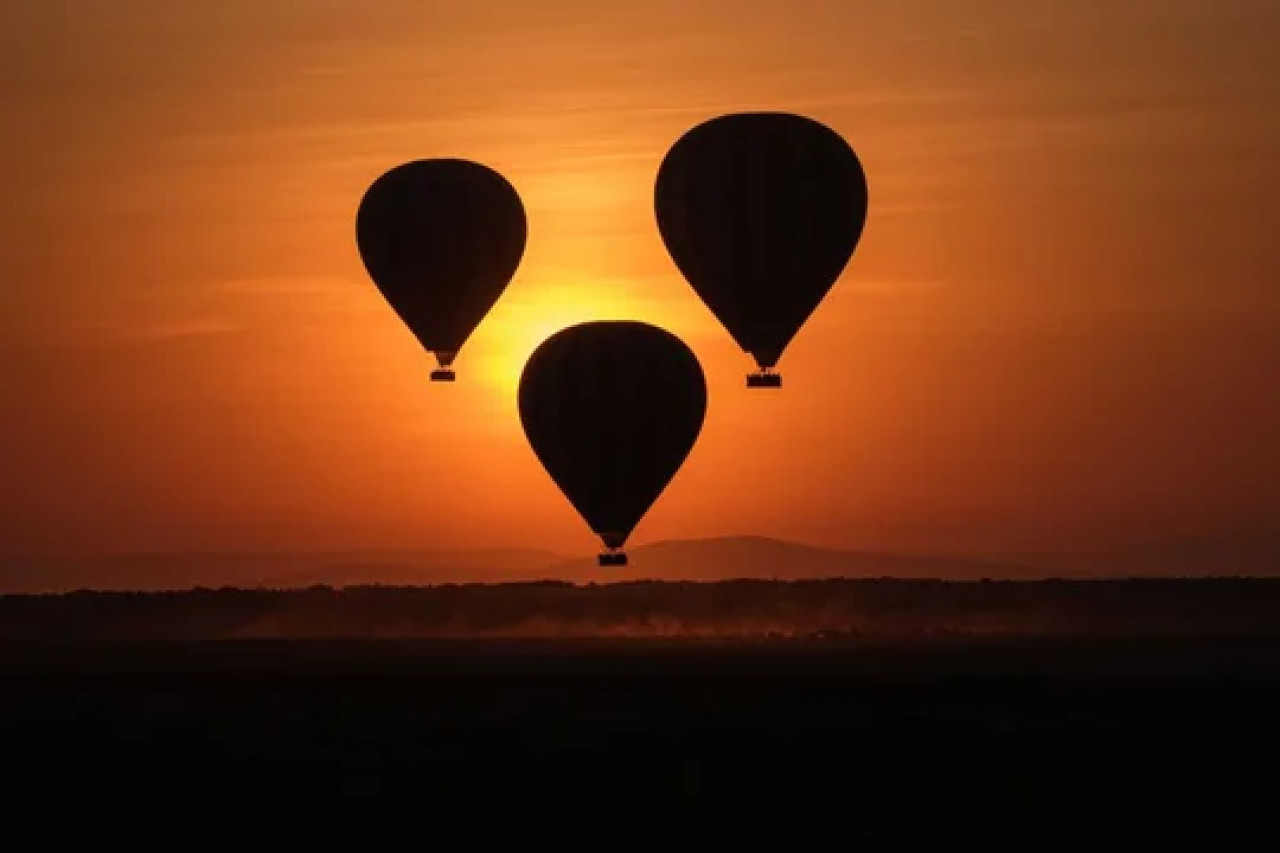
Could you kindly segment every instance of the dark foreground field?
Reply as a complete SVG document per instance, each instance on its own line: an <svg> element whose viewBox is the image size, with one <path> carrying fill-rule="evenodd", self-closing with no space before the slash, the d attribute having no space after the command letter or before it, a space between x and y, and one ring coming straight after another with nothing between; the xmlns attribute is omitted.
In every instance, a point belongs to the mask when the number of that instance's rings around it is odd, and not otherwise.
<svg viewBox="0 0 1280 853"><path fill-rule="evenodd" d="M819 824L837 832L824 847L870 842L880 849L1005 840L1037 848L1069 839L1102 849L1150 849L1156 840L1223 850L1240 843L1272 850L1278 753L1272 742L1280 717L1280 639L1005 639L914 642L518 641L242 641L70 644L10 643L0 648L0 760L13 816L37 799L66 811L107 807L111 817L61 827L131 839L174 818L185 828L176 849L195 849L219 832L267 834L301 845L356 825L365 833L416 833L412 846L486 847L490 833L523 833L527 842L583 836L596 848L691 849L696 826L723 842L743 838L793 850Z"/></svg>

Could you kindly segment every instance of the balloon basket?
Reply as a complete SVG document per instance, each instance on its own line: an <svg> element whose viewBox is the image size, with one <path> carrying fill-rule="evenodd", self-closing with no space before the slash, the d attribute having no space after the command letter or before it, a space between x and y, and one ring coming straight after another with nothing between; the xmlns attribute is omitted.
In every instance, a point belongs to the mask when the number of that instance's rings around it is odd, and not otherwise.
<svg viewBox="0 0 1280 853"><path fill-rule="evenodd" d="M598 564L602 567L620 567L628 565L627 555L622 552L605 552L598 555Z"/></svg>
<svg viewBox="0 0 1280 853"><path fill-rule="evenodd" d="M430 380L434 382L455 382L455 374L453 370L445 368L433 370L430 375Z"/></svg>
<svg viewBox="0 0 1280 853"><path fill-rule="evenodd" d="M774 373L757 373L747 375L747 388L781 388L782 384L782 378L780 374Z"/></svg>

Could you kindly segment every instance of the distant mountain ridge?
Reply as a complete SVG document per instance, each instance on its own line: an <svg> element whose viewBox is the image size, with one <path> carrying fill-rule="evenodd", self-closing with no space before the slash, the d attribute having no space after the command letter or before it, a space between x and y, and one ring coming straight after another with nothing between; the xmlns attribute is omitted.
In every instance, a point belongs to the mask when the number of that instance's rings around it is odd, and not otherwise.
<svg viewBox="0 0 1280 853"><path fill-rule="evenodd" d="M1280 543L1265 537L1254 540L1218 543L1205 539L1159 542L1108 553L1075 557L1024 557L1005 559L889 553L824 548L758 536L661 541L628 549L628 567L599 568L593 554L573 558L547 551L510 548L421 551L158 553L96 559L8 561L0 564L0 593L60 592L81 589L155 591L197 587L294 588L322 585L337 587L368 585L407 586L452 583L500 583L545 580L597 583L640 580L709 581L736 579L769 579L882 578L966 580L1032 580L1050 578L1191 576L1233 575L1280 576Z"/></svg>
<svg viewBox="0 0 1280 853"><path fill-rule="evenodd" d="M757 536L741 536L706 539L661 541L629 550L629 566L605 570L597 568L594 557L568 561L553 567L560 577L592 576L607 581L653 579L695 581L709 581L750 578L782 580L879 577L969 579L1013 579L1043 577L1043 572L1033 567L1001 562L942 556L919 556L831 549Z"/></svg>

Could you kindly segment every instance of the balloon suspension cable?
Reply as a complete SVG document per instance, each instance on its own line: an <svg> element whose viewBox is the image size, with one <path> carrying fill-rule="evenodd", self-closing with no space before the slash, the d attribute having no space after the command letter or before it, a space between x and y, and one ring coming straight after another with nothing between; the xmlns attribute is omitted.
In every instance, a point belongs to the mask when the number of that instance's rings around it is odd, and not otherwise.
<svg viewBox="0 0 1280 853"><path fill-rule="evenodd" d="M771 367L762 367L758 372L752 373L747 375L747 388L781 388L782 384L782 376Z"/></svg>

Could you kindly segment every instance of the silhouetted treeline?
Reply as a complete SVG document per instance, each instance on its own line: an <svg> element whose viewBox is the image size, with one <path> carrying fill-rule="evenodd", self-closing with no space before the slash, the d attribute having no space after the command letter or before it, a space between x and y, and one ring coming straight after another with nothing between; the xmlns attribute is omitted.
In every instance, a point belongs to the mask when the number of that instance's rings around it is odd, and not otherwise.
<svg viewBox="0 0 1280 853"><path fill-rule="evenodd" d="M757 637L979 635L1280 635L1280 579L1171 579L1153 580L1004 582L957 583L908 580L734 581L714 583L640 582L582 586L558 582L418 587L316 587L298 590L201 589L162 593L79 592L57 595L0 597L0 639L31 640L268 638L273 637L437 637L704 636Z"/></svg>

